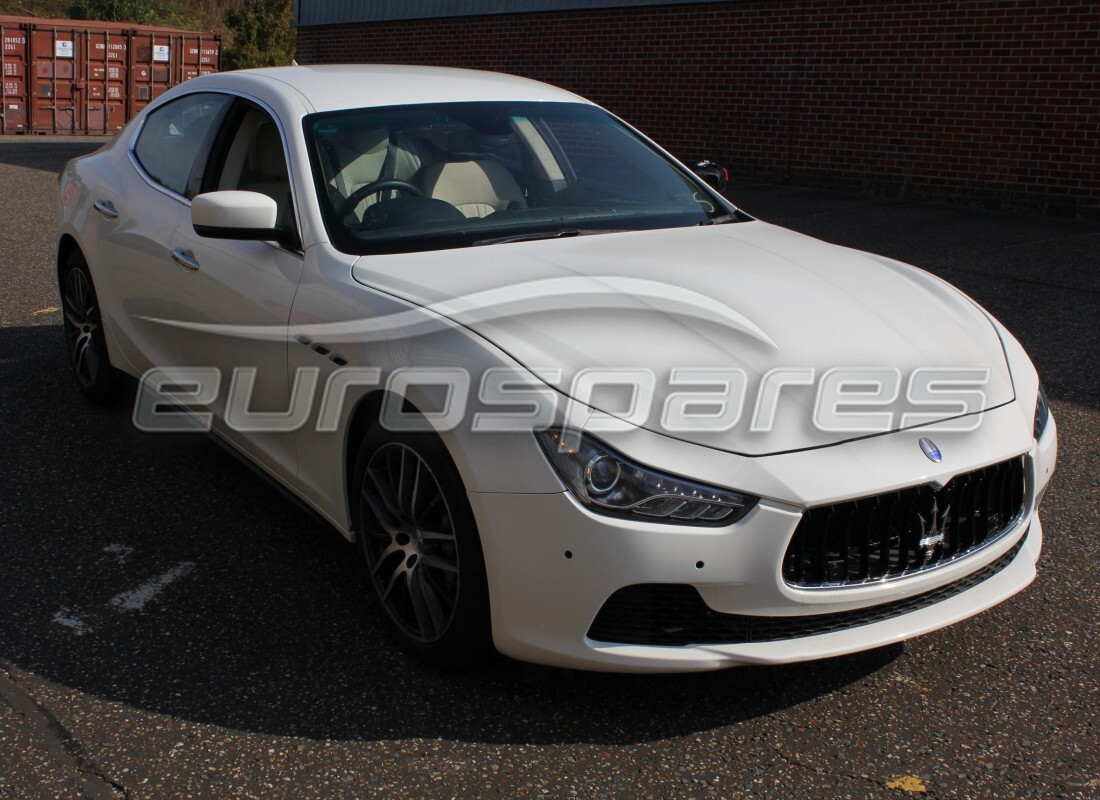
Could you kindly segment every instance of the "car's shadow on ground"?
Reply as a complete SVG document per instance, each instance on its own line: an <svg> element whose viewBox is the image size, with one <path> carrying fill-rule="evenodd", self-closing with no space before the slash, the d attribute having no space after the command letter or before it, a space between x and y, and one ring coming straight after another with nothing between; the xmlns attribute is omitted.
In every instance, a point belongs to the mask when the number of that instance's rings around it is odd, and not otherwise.
<svg viewBox="0 0 1100 800"><path fill-rule="evenodd" d="M455 675L432 671L403 655L383 630L349 546L335 533L316 522L202 435L144 435L133 428L127 403L103 410L86 403L74 387L57 327L0 328L0 428L4 445L0 561L0 661L97 697L189 720L261 733L332 739L444 738L480 742L634 742L688 734L775 712L857 681L898 657L901 646L805 665L683 676L606 675L531 668L502 658L476 673ZM115 599L163 576L175 576L139 610Z"/></svg>

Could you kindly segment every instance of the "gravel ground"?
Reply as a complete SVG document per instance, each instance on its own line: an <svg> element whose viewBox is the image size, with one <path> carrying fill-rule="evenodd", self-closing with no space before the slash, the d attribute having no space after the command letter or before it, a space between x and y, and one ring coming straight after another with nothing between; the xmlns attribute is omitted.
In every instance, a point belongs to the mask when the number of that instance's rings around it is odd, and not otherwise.
<svg viewBox="0 0 1100 800"><path fill-rule="evenodd" d="M1100 561L1096 523L1100 493L1100 382L1086 370L1100 362L1100 225L769 185L739 185L729 193L749 212L821 237L917 263L954 282L1011 325L1035 359L1046 383L1062 438L1059 470L1043 506L1046 543L1037 583L1016 598L957 626L895 647L816 663L689 676L617 676L534 668L502 659L475 675L440 675L408 659L387 639L347 545L203 437L141 435L131 426L127 406L101 410L82 402L68 373L51 267L56 173L67 159L95 148L95 142L22 139L0 141L0 244L4 251L0 325L0 798L520 798L1100 798ZM172 576L142 608L125 607L153 578Z"/></svg>

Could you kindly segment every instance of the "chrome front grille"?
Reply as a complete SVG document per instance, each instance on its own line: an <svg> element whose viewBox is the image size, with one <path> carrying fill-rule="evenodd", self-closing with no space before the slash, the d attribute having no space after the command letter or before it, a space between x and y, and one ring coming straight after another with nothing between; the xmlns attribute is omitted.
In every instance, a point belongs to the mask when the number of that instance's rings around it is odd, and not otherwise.
<svg viewBox="0 0 1100 800"><path fill-rule="evenodd" d="M879 495L806 510L784 555L782 573L786 583L803 588L844 587L897 578L939 567L987 546L1011 529L1026 512L1028 485L1025 456L1021 456L955 477L941 488L927 484Z"/></svg>

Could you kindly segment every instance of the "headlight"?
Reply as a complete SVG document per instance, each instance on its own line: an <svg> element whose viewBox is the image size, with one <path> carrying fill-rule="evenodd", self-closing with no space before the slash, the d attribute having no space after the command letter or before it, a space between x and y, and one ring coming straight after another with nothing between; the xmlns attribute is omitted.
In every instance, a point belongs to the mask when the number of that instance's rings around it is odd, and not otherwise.
<svg viewBox="0 0 1100 800"><path fill-rule="evenodd" d="M683 524L728 525L742 518L756 502L756 498L659 472L631 461L589 435L570 429L555 428L536 432L536 436L552 464L574 496L593 511L619 516Z"/></svg>
<svg viewBox="0 0 1100 800"><path fill-rule="evenodd" d="M1040 388L1037 397L1034 420L1034 437L1036 440L1040 439L1050 417L1050 412L1046 397L1041 387Z"/></svg>

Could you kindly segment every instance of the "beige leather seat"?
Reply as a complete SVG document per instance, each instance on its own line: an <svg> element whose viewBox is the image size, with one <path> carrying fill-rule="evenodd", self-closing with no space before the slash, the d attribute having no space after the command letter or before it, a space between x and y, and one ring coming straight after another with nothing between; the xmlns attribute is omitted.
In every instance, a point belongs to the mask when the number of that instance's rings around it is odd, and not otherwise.
<svg viewBox="0 0 1100 800"><path fill-rule="evenodd" d="M328 184L343 197L348 197L357 189L381 179L389 147L390 135L387 130L347 130L330 142L331 151L328 156L336 161L338 170ZM421 166L422 156L415 144L404 137L399 137L395 143L390 171L390 178L401 181L409 181ZM356 209L356 215L361 217L366 207L380 200L381 193L365 197Z"/></svg>
<svg viewBox="0 0 1100 800"><path fill-rule="evenodd" d="M255 136L248 160L248 176L246 180L242 180L239 188L264 194L273 199L279 208L277 219L280 224L289 224L291 211L289 175L280 135L274 124L266 123L257 128Z"/></svg>
<svg viewBox="0 0 1100 800"><path fill-rule="evenodd" d="M426 196L445 201L453 205L468 218L481 218L495 212L511 208L526 208L526 203L522 192L509 170L499 162L491 160L472 160L455 162L442 162L428 165L416 179Z"/></svg>

